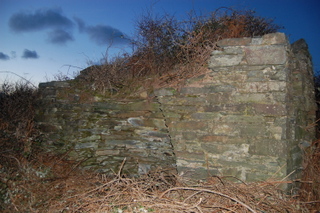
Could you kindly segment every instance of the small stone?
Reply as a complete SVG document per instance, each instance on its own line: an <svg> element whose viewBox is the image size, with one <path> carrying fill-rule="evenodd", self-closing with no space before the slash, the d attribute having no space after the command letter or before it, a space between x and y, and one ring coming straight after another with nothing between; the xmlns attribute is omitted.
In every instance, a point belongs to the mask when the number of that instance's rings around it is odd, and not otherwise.
<svg viewBox="0 0 320 213"><path fill-rule="evenodd" d="M143 98L147 98L148 97L148 93L145 91L141 93L140 92L140 97Z"/></svg>

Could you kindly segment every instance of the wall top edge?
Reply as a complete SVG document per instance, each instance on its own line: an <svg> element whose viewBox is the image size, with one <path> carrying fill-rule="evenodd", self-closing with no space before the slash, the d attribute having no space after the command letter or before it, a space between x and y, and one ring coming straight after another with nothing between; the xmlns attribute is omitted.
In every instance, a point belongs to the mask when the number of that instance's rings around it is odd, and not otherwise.
<svg viewBox="0 0 320 213"><path fill-rule="evenodd" d="M271 33L260 37L256 37L250 38L252 37L236 38L230 38L221 40L217 42L217 45L220 47L233 46L242 46L261 45L288 45L289 43L287 36L283 33Z"/></svg>

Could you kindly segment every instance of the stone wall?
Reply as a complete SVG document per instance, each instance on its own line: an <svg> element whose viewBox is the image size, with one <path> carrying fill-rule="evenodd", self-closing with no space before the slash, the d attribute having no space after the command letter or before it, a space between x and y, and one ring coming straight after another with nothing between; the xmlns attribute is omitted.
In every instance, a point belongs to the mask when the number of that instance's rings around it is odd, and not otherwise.
<svg viewBox="0 0 320 213"><path fill-rule="evenodd" d="M36 119L40 128L45 135L46 148L61 153L68 153L69 158L73 160L82 161L81 165L85 168L91 168L100 172L112 174L117 173L122 162L126 160L122 172L133 175L146 173L151 169L155 169L159 167L168 168L176 168L173 150L167 128L164 122L163 115L160 109L158 102L138 99L102 99L99 97L84 97L80 91L73 90L69 82L50 82L40 84L39 86L42 93L42 101L41 106L38 110Z"/></svg>
<svg viewBox="0 0 320 213"><path fill-rule="evenodd" d="M213 52L208 64L210 71L196 78L188 79L186 85L180 89L164 88L154 91L146 99L139 98L128 100L97 97L85 97L81 91L71 90L68 82L52 82L39 84L43 95L42 106L38 111L37 121L48 140L47 147L62 152L68 151L71 159L83 160L82 166L104 172L116 172L124 158L126 158L125 171L131 174L140 174L157 167L174 168L180 175L200 179L213 175L235 176L245 181L264 180L270 178L282 178L290 174L292 178L298 177L302 164L302 146L315 139L315 131L311 125L315 119L316 104L314 98L314 92L312 66L306 43L302 40L290 45L285 35L281 33L277 33L255 38L226 39L217 43L221 49Z"/></svg>

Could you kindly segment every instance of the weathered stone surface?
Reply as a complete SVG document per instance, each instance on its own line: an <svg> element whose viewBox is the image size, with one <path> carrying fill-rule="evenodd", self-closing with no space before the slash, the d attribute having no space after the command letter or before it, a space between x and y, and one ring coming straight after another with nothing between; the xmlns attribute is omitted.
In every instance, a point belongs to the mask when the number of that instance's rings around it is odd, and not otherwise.
<svg viewBox="0 0 320 213"><path fill-rule="evenodd" d="M250 45L250 44L252 40L252 38L236 38L232 39L232 38L230 39L224 39L217 42L217 45L220 47L238 46L245 46Z"/></svg>
<svg viewBox="0 0 320 213"><path fill-rule="evenodd" d="M109 156L116 155L116 156L120 154L120 150L110 149L107 149L103 150L96 150L96 155L99 156Z"/></svg>
<svg viewBox="0 0 320 213"><path fill-rule="evenodd" d="M263 45L273 45L277 44L288 45L288 40L286 35L282 33L269 33L271 34L267 34L262 37L263 41L262 42Z"/></svg>
<svg viewBox="0 0 320 213"><path fill-rule="evenodd" d="M244 54L232 54L226 55L222 53L224 52L219 52L219 54L218 55L216 51L210 59L209 62L209 68L211 68L223 66L235 66L240 64L244 57Z"/></svg>
<svg viewBox="0 0 320 213"><path fill-rule="evenodd" d="M144 120L140 118L133 118L131 117L127 119L128 123L129 123L134 126L143 126L144 124Z"/></svg>
<svg viewBox="0 0 320 213"><path fill-rule="evenodd" d="M70 87L70 84L68 82L64 81L50 81L52 82L41 83L39 84L39 88L55 88L66 87Z"/></svg>
<svg viewBox="0 0 320 213"><path fill-rule="evenodd" d="M279 104L253 104L250 106L254 112L254 114L257 114L266 116L270 115L275 116L285 116L287 112L286 107L285 105Z"/></svg>
<svg viewBox="0 0 320 213"><path fill-rule="evenodd" d="M176 92L177 91L173 88L163 88L161 89L155 90L154 93L156 96L171 96L175 94Z"/></svg>
<svg viewBox="0 0 320 213"><path fill-rule="evenodd" d="M287 58L286 49L282 46L249 46L244 49L246 57L246 60L249 65L266 65L266 64L270 65L283 64L286 62Z"/></svg>
<svg viewBox="0 0 320 213"><path fill-rule="evenodd" d="M181 130L187 130L202 129L207 127L207 124L204 122L190 121L186 120L188 121L180 122L176 122L175 125L172 126L172 128L178 130L178 131Z"/></svg>

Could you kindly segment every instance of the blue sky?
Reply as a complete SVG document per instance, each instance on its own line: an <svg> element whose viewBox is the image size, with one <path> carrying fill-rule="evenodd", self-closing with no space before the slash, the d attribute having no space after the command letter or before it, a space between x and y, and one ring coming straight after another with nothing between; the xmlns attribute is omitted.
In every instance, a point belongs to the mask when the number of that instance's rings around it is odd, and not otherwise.
<svg viewBox="0 0 320 213"><path fill-rule="evenodd" d="M9 71L30 80L35 84L49 80L53 80L53 76L59 72L70 75L88 66L92 63L98 63L106 54L114 55L129 48L128 42L130 37L134 35L134 24L141 14L148 9L158 14L167 13L175 15L178 19L183 17L189 10L194 10L199 13L208 13L220 7L229 7L237 9L255 10L261 16L275 19L275 23L285 27L281 32L287 33L291 43L303 37L307 42L311 53L313 57L314 69L320 72L320 0L156 0L37 0L0 0L0 83L4 80L15 80L16 76L2 71Z"/></svg>

